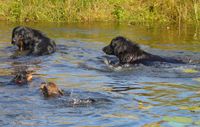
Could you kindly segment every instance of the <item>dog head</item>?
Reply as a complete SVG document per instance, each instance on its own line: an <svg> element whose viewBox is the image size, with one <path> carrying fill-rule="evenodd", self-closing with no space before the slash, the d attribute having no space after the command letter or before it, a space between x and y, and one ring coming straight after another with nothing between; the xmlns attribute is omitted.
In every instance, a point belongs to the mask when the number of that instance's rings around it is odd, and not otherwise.
<svg viewBox="0 0 200 127"><path fill-rule="evenodd" d="M51 97L60 96L64 95L63 91L58 88L56 84L52 82L48 82L48 83L43 82L43 84L42 82L40 88L42 92L45 97Z"/></svg>
<svg viewBox="0 0 200 127"><path fill-rule="evenodd" d="M31 31L32 30L26 27L18 26L14 28L12 32L12 39L11 44L18 46L19 50L20 51L25 50L30 46L26 46L30 44L31 40L31 35L32 37Z"/></svg>
<svg viewBox="0 0 200 127"><path fill-rule="evenodd" d="M20 71L19 73L18 71L12 81L17 84L19 85L26 84L28 82L32 80L32 73L25 71Z"/></svg>
<svg viewBox="0 0 200 127"><path fill-rule="evenodd" d="M111 40L110 44L102 49L106 54L110 55L114 55L118 57L121 63L123 62L124 63L128 63L133 61L131 60L135 60L137 59L140 54L141 56L142 51L139 46L135 43L126 38L121 36L119 36L115 37L115 38Z"/></svg>
<svg viewBox="0 0 200 127"><path fill-rule="evenodd" d="M115 37L115 38L111 40L110 44L102 49L106 54L111 55L119 56L120 54L129 53L138 52L136 51L140 50L139 46L136 44L132 42L126 38L121 36L119 36Z"/></svg>

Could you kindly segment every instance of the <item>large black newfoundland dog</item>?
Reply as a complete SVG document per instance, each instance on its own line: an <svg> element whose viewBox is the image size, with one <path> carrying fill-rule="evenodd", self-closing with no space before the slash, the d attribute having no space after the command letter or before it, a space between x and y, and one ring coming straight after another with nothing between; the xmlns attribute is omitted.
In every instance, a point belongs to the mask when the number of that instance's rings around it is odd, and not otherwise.
<svg viewBox="0 0 200 127"><path fill-rule="evenodd" d="M53 53L56 51L56 45L54 41L49 38L41 32L38 30L33 29L28 27L18 26L14 28L12 32L12 44L18 46L20 52L21 51L28 51L27 55L45 55Z"/></svg>
<svg viewBox="0 0 200 127"><path fill-rule="evenodd" d="M118 57L119 60L119 64L123 65L124 64L129 64L144 63L144 64L149 62L156 61L162 62L179 63L185 63L180 60L178 60L171 58L165 58L155 55L151 54L146 52L141 49L140 49L139 45L126 38L122 36L118 36L113 39L112 40L110 44L102 49L106 54L110 55L114 55L114 56Z"/></svg>

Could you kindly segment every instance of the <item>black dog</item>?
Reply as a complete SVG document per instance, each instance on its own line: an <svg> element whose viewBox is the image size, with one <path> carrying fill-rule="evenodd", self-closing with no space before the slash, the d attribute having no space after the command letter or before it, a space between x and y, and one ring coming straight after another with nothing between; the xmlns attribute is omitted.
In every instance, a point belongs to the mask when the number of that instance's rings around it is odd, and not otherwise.
<svg viewBox="0 0 200 127"><path fill-rule="evenodd" d="M14 28L12 32L12 42L10 42L14 45L17 45L19 49L19 51L28 51L27 55L45 55L53 53L56 51L56 45L54 41L49 38L41 32L38 30L37 30L27 27L18 26Z"/></svg>
<svg viewBox="0 0 200 127"><path fill-rule="evenodd" d="M112 40L110 44L102 49L106 54L111 55L115 55L119 60L119 64L126 64L145 63L153 61L167 62L174 63L184 63L180 60L179 60L168 58L163 58L159 56L155 55L153 55L144 51L141 49L140 49L139 45L133 42L126 38L121 36L118 36L113 39Z"/></svg>

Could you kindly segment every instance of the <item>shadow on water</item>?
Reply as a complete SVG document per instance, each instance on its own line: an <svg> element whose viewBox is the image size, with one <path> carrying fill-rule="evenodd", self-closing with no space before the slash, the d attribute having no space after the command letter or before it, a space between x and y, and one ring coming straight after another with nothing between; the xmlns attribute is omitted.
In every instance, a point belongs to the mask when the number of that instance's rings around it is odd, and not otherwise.
<svg viewBox="0 0 200 127"><path fill-rule="evenodd" d="M59 125L68 126L148 126L155 126L159 125L166 126L199 126L200 96L200 63L196 62L183 64L155 62L148 66L140 64L124 67L115 67L109 66L105 63L105 59L110 59L117 61L115 57L106 56L101 50L114 37L118 35L124 35L129 38L138 42L144 50L160 56L187 59L187 58L198 61L200 56L199 31L193 26L183 26L182 31L178 31L175 26L130 26L122 24L97 23L85 24L27 24L25 25L39 29L47 34L57 42L57 52L51 55L47 56L34 57L30 56L19 56L14 59L11 57L16 49L10 45L11 31L15 24L0 23L1 28L0 33L1 38L0 42L0 80L0 126L55 126ZM66 92L66 96L59 98L45 99L42 95L39 89L39 84L44 81L50 81L54 82ZM24 66L33 71L34 71L33 80L27 85L20 86L14 85L8 85L13 77L13 73L16 69Z"/></svg>

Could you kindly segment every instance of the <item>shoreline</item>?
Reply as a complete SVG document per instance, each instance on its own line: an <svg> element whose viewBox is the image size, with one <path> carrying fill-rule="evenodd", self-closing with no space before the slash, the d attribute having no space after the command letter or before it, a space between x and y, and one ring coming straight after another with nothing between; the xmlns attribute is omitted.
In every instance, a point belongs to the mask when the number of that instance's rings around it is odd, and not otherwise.
<svg viewBox="0 0 200 127"><path fill-rule="evenodd" d="M186 23L199 24L200 20L200 1L186 1L180 2L172 0L162 1L157 0L153 1L144 1L122 0L50 0L26 0L28 1L18 0L16 1L12 0L8 1L4 0L0 2L0 20L8 21L13 22L50 22L64 23L89 22L126 22L132 25L139 23L153 23L155 22L159 23L174 24L181 24Z"/></svg>

